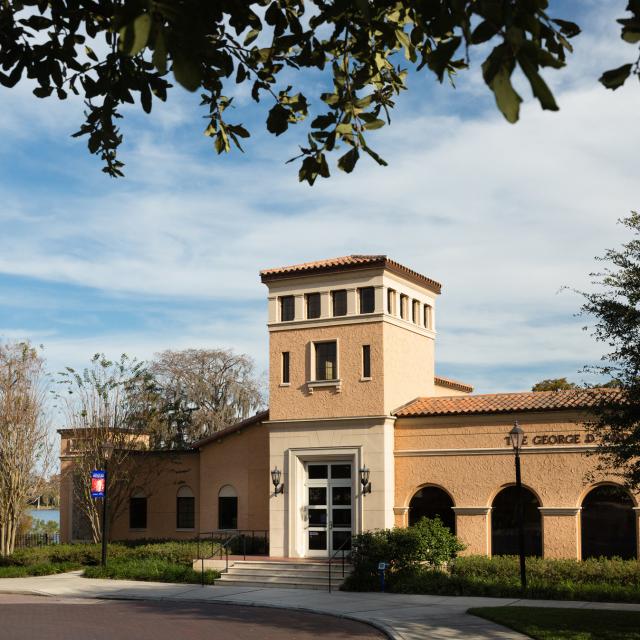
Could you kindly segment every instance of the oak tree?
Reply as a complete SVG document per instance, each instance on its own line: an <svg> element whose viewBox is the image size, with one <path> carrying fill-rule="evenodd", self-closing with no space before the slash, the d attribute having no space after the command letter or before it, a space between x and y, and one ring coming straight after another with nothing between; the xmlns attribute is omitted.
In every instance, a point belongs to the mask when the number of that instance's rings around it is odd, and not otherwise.
<svg viewBox="0 0 640 640"><path fill-rule="evenodd" d="M228 152L250 135L248 129L230 115L232 85L247 85L255 102L267 99L266 129L278 136L313 112L306 142L295 159L300 161L299 179L313 185L318 176L329 177L328 155L338 150L338 168L349 173L364 153L380 164L386 163L370 146L368 133L387 125L398 93L407 88L408 67L433 74L439 82L450 80L469 66L472 49L481 52L483 78L508 122L517 122L521 98L512 85L513 72L520 70L543 109L558 110L557 102L540 71L564 67L571 39L581 33L578 25L549 11L548 0L228 0L3 0L0 4L0 84L11 88L28 78L37 85L32 92L39 98L67 99L69 91L82 97L86 105L86 119L75 136L86 136L90 152L101 157L106 174L121 177L123 165L116 152L124 137L117 124L124 105L138 103L147 114L156 100L166 100L173 81L189 91L199 92L207 121L205 134L211 137L217 153ZM626 16L620 19L622 38L634 46L640 41L640 0L629 0ZM639 59L603 73L599 81L614 91L632 75L640 76ZM324 85L318 96L307 96L300 87Z"/></svg>

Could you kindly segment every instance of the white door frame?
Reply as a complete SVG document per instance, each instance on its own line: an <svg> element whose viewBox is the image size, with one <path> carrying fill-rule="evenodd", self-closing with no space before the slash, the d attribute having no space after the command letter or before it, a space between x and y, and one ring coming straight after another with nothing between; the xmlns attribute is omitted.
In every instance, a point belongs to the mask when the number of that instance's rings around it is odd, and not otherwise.
<svg viewBox="0 0 640 640"><path fill-rule="evenodd" d="M287 464L289 476L289 490L284 496L288 498L286 526L288 543L288 554L292 557L306 557L307 551L307 516L305 508L306 502L306 462L325 462L329 463L350 460L353 469L352 476L352 530L354 535L361 532L363 502L359 477L359 470L362 466L362 447L357 447L345 447L288 449L287 454Z"/></svg>

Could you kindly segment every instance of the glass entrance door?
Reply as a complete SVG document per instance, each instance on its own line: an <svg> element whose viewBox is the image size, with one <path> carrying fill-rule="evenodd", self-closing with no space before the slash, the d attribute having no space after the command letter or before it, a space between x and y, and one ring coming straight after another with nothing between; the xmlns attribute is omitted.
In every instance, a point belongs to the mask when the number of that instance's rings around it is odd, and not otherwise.
<svg viewBox="0 0 640 640"><path fill-rule="evenodd" d="M352 533L353 509L352 466L351 462L340 462L322 463L310 462L306 464L307 478L305 489L306 495L307 528L306 535L306 556L311 557L328 557L337 549L350 549L350 540Z"/></svg>

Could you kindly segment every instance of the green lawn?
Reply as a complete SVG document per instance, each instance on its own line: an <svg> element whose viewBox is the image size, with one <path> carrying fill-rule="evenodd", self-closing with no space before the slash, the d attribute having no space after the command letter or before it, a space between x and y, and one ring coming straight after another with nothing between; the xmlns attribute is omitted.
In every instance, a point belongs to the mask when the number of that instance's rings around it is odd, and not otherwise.
<svg viewBox="0 0 640 640"><path fill-rule="evenodd" d="M640 612L634 612L618 610L595 610L560 608L510 607L491 607L469 609L469 613L492 621L518 631L538 640L640 640Z"/></svg>

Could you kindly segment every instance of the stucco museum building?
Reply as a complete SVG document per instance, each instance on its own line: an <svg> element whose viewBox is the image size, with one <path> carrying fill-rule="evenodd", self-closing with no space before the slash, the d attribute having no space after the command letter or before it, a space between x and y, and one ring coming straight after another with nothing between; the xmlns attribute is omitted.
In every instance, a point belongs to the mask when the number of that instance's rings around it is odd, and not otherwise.
<svg viewBox="0 0 640 640"><path fill-rule="evenodd" d="M476 395L470 385L438 376L435 371L437 304L442 285L382 255L356 255L261 271L261 278L268 290L269 369L269 409L202 440L161 469L152 487L137 489L111 531L111 539L152 538L191 538L202 532L223 529L268 532L268 552L273 557L328 558L336 549L348 547L351 535L367 530L409 525L423 516L437 516L465 542L468 555L517 553L513 451L507 435L517 419L527 437L521 455L527 553L546 557L579 559L597 555L637 557L638 496L627 491L614 476L593 476L597 460L587 454L596 446L585 428L594 394L584 390ZM64 541L79 537L70 479L75 452L69 431L61 432L62 491L61 528Z"/></svg>

